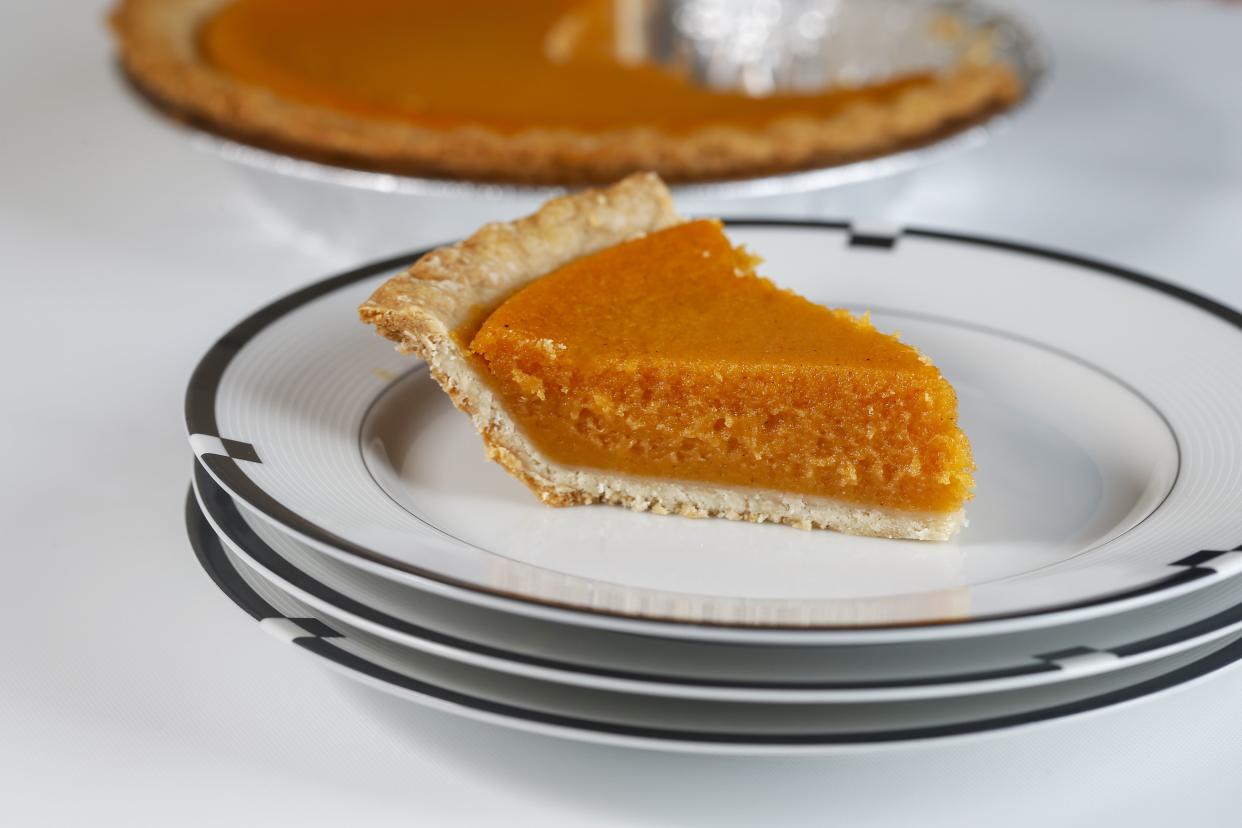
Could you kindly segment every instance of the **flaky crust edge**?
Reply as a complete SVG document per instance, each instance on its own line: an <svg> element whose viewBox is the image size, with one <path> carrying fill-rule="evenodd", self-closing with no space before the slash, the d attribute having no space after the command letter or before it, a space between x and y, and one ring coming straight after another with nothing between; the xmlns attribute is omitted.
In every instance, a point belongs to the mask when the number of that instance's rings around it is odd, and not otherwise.
<svg viewBox="0 0 1242 828"><path fill-rule="evenodd" d="M413 124L355 115L282 97L265 89L240 82L208 65L197 53L197 33L201 23L228 0L119 0L110 17L123 69L138 91L168 114L224 136L274 151L325 163L401 174L535 185L585 184L611 181L635 170L654 170L673 182L700 182L767 175L846 163L928 143L1007 108L1023 96L1021 81L1009 66L992 61L963 65L932 88L909 90L890 106L858 101L828 118L803 117L784 119L759 127L710 126L674 136L653 128L625 128L592 133L563 129L532 129L510 135L476 125L434 130Z"/></svg>
<svg viewBox="0 0 1242 828"><path fill-rule="evenodd" d="M525 483L548 506L605 503L653 513L789 524L801 528L827 528L851 534L923 540L947 540L963 522L963 512L939 514L860 506L839 500L694 482L659 480L563 466L548 459L526 438L453 336L453 332L527 283L572 260L638 236L681 223L666 187L655 174L635 174L608 188L552 199L532 215L512 222L489 224L461 243L435 250L379 287L358 309L361 320L395 343L399 351L419 355L456 406L468 415L483 438L487 456Z"/></svg>

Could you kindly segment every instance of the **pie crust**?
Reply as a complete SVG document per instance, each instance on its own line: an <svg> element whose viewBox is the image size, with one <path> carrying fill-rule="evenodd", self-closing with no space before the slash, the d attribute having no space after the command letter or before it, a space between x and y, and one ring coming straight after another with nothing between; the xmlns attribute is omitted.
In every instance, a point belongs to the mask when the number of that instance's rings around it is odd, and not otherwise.
<svg viewBox="0 0 1242 828"><path fill-rule="evenodd" d="M433 251L380 287L359 309L361 319L395 342L399 351L416 354L428 363L432 375L482 435L488 456L528 485L547 504L557 506L600 502L621 505L639 511L788 524L802 528L829 528L853 534L925 540L947 540L963 522L963 512L929 513L861 505L836 499L765 490L623 475L598 470L563 466L547 459L521 432L473 360L453 334L477 318L479 308L493 308L522 286L577 258L681 222L664 183L654 174L635 174L613 186L554 199L532 215L512 222L486 225L464 242Z"/></svg>
<svg viewBox="0 0 1242 828"><path fill-rule="evenodd" d="M407 122L370 117L297 101L237 80L208 64L201 56L196 42L201 24L229 0L121 0L110 17L123 70L138 91L168 114L227 137L282 153L347 167L412 175L527 184L556 185L608 182L637 170L653 170L673 183L734 179L834 165L928 143L1003 110L1022 96L1021 84L1013 70L999 61L965 64L930 86L905 90L888 106L859 100L829 118L791 117L758 126L711 125L675 135L649 127L587 132L561 128L530 128L511 135L477 125L436 129Z"/></svg>

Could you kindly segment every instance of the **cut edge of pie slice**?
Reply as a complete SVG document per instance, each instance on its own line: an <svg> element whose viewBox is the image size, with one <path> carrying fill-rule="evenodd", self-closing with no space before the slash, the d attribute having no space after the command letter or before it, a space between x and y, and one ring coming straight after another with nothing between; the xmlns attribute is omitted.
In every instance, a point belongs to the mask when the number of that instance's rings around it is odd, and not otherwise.
<svg viewBox="0 0 1242 828"><path fill-rule="evenodd" d="M545 504L557 506L596 503L621 505L637 511L787 524L801 528L827 528L851 534L922 540L948 540L965 521L961 503L970 496L972 464L968 444L956 425L956 397L928 360L911 347L901 345L944 386L952 419L946 429L950 439L960 440L961 465L951 470L959 495L940 510L905 508L796 491L617 471L558 462L541 449L506 405L501 386L463 332L477 330L480 322L522 288L576 260L683 223L663 182L653 174L635 174L608 188L552 199L535 213L512 222L489 224L461 243L433 251L379 287L358 309L362 320L396 343L399 351L419 355L457 407L470 416L485 445L488 456L530 487Z"/></svg>

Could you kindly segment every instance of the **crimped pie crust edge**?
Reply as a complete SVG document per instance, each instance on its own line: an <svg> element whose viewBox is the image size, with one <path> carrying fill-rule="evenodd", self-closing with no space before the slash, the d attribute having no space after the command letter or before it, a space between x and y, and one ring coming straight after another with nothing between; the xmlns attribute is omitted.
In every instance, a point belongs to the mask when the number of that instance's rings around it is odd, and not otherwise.
<svg viewBox="0 0 1242 828"><path fill-rule="evenodd" d="M626 128L594 133L539 127L509 135L474 125L435 130L406 122L369 118L293 100L239 81L207 64L198 53L197 40L200 24L229 0L119 0L110 18L124 72L142 94L169 114L231 138L286 154L343 166L412 175L539 185L565 185L611 181L636 170L652 170L677 183L735 179L830 166L924 144L1004 109L1023 95L1016 73L1001 63L964 65L931 88L908 90L891 106L859 101L830 118L788 118L758 127L710 126L674 136L655 128Z"/></svg>

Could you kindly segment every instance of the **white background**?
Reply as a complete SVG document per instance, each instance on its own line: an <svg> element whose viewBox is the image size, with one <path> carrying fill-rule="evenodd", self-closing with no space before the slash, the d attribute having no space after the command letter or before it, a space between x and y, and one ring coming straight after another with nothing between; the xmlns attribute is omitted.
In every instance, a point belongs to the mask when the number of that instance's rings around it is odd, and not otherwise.
<svg viewBox="0 0 1242 828"><path fill-rule="evenodd" d="M180 417L183 386L199 355L232 323L279 293L358 262L289 228L254 202L220 161L192 150L127 100L112 68L101 3L6 0L0 7L0 512L5 569L0 579L0 814L1 825L516 824L1166 825L1237 826L1242 730L1242 670L1235 669L1144 703L970 742L815 760L694 758L587 746L514 733L425 711L334 677L296 648L277 644L219 593L199 569L184 538L182 511L190 463ZM1242 5L1199 2L1065 2L1027 2L1023 9L1052 42L1056 67L1052 85L1015 129L993 145L941 165L914 178L898 208L910 222L1023 239L1110 259L1242 306Z"/></svg>

